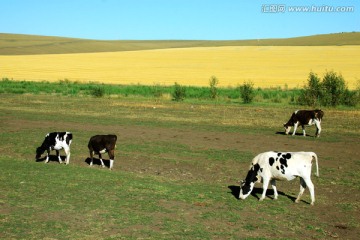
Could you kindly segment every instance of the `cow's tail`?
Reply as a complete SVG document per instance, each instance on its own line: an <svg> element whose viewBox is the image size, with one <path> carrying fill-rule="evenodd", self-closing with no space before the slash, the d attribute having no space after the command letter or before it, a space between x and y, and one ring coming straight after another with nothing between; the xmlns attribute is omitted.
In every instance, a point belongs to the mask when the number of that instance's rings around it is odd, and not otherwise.
<svg viewBox="0 0 360 240"><path fill-rule="evenodd" d="M315 158L316 168L316 176L319 177L319 171L318 162L318 158L316 154L314 152L312 157L313 157L314 160Z"/></svg>

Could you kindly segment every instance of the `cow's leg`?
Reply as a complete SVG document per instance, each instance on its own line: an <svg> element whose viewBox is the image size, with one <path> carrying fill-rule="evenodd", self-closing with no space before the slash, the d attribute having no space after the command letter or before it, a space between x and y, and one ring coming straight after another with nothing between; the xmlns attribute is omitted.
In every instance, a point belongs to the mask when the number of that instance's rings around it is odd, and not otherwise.
<svg viewBox="0 0 360 240"><path fill-rule="evenodd" d="M102 159L101 153L99 153L99 158L102 166L104 169L105 166Z"/></svg>
<svg viewBox="0 0 360 240"><path fill-rule="evenodd" d="M59 150L56 150L56 154L58 158L59 163L62 164L62 160L60 155Z"/></svg>
<svg viewBox="0 0 360 240"><path fill-rule="evenodd" d="M109 168L111 171L113 167L114 157L114 149L113 149L108 152L108 153L110 161L110 165Z"/></svg>
<svg viewBox="0 0 360 240"><path fill-rule="evenodd" d="M321 122L317 120L315 120L315 124L317 129L316 132L316 137L319 137L320 136L321 128Z"/></svg>
<svg viewBox="0 0 360 240"><path fill-rule="evenodd" d="M311 203L309 204L314 205L315 199L314 186L310 178L311 177L307 178L303 179L303 180L308 188L310 193L311 199Z"/></svg>
<svg viewBox="0 0 360 240"><path fill-rule="evenodd" d="M89 165L90 167L93 166L93 157L94 153L91 149L90 151L90 164Z"/></svg>
<svg viewBox="0 0 360 240"><path fill-rule="evenodd" d="M297 203L299 203L302 195L303 195L305 189L307 185L305 180L304 179L300 177L300 191L295 201Z"/></svg>
<svg viewBox="0 0 360 240"><path fill-rule="evenodd" d="M46 158L45 163L48 163L49 159L50 151L51 150L47 149L47 154Z"/></svg>
<svg viewBox="0 0 360 240"><path fill-rule="evenodd" d="M303 136L306 137L305 126L306 125L302 125Z"/></svg>
<svg viewBox="0 0 360 240"><path fill-rule="evenodd" d="M258 200L260 201L264 200L266 196L266 193L270 179L266 178L268 177L264 177L262 178L263 182L263 192L261 198Z"/></svg>
<svg viewBox="0 0 360 240"><path fill-rule="evenodd" d="M64 150L66 154L66 159L65 164L68 165L69 164L70 156L71 152L70 154L70 148L64 148Z"/></svg>
<svg viewBox="0 0 360 240"><path fill-rule="evenodd" d="M298 126L298 122L294 124L294 125L293 135L292 133L293 137L296 133L297 128Z"/></svg>
<svg viewBox="0 0 360 240"><path fill-rule="evenodd" d="M278 198L278 194L276 186L276 180L274 179L273 178L270 182L271 185L274 191L274 200L277 200Z"/></svg>

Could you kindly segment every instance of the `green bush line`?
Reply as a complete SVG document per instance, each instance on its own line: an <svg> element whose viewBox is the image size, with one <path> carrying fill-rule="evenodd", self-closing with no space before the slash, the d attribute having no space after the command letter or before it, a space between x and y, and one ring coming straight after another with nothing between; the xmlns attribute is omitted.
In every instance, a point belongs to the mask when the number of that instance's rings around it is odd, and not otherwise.
<svg viewBox="0 0 360 240"><path fill-rule="evenodd" d="M167 86L155 85L151 86L143 85L119 85L95 83L92 82L86 83L73 82L68 80L60 80L56 82L40 81L42 82L30 81L17 81L7 78L3 78L0 82L0 93L25 94L47 94L72 95L95 96L101 97L106 96L116 95L124 97L137 96L148 98L166 98L166 96L172 97L175 86ZM284 99L289 99L299 94L299 89L287 90L282 90L281 88L267 89L261 89L259 88L254 90L256 96L261 96L264 100L268 100L277 98ZM210 87L205 87L185 86L186 90L185 99L196 99L211 100L211 94ZM237 100L241 97L240 94L239 87L232 87L220 88L217 88L217 98L213 100Z"/></svg>
<svg viewBox="0 0 360 240"><path fill-rule="evenodd" d="M138 97L169 100L176 100L176 90L180 85L169 86L155 85L151 86L145 85L130 85L108 84L103 84L94 82L82 83L71 81L67 79L56 82L40 81L42 82L30 81L17 81L7 78L3 78L0 82L0 94L56 94L66 96L81 96L104 97ZM203 101L211 101L221 103L247 103L242 100L242 86L234 87L216 87L216 97L214 97L211 87L180 86L185 89L183 99L190 101L198 100ZM302 93L303 89L283 89L279 87L277 88L271 88L267 89L257 88L252 89L253 93L251 102L262 103L287 104L305 105L298 101Z"/></svg>

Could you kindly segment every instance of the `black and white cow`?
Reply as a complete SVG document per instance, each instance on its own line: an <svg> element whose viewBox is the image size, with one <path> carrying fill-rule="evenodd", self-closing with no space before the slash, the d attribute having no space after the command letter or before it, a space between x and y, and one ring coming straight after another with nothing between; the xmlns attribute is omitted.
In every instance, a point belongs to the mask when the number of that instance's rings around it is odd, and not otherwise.
<svg viewBox="0 0 360 240"><path fill-rule="evenodd" d="M39 159L44 152L47 151L47 155L46 158L45 163L48 163L49 159L49 155L51 150L56 150L57 158L58 156L59 163L63 163L59 154L59 150L64 149L64 150L66 154L66 162L65 160L66 165L69 164L70 156L70 146L72 142L73 136L71 132L53 132L47 134L41 146L37 148L36 153L36 159Z"/></svg>
<svg viewBox="0 0 360 240"><path fill-rule="evenodd" d="M256 156L252 161L250 168L246 177L242 182L240 186L240 190L239 199L245 199L252 191L256 182L263 182L263 192L261 198L258 200L262 201L265 197L269 182L270 182L274 191L274 199L278 199L278 193L276 187L276 180L292 180L298 176L300 179L300 191L295 201L297 203L298 203L307 185L309 189L311 197L311 205L313 205L315 201L314 185L311 180L312 163L315 159L316 167L316 175L319 176L318 163L317 155L313 152L275 152L271 151L262 153Z"/></svg>
<svg viewBox="0 0 360 240"><path fill-rule="evenodd" d="M91 167L93 164L93 155L98 153L102 167L106 167L105 166L103 162L101 154L108 153L110 160L110 171L113 167L114 157L114 151L116 146L117 136L115 135L96 135L91 137L89 141L88 146L90 152L90 156L91 160L90 165Z"/></svg>
<svg viewBox="0 0 360 240"><path fill-rule="evenodd" d="M286 135L288 135L293 125L294 129L292 135L295 135L298 125L302 125L303 135L306 136L305 127L306 126L310 126L315 124L317 129L316 133L316 137L320 137L321 127L321 122L324 115L324 111L316 109L318 110L298 110L293 113L288 122L284 124L285 132Z"/></svg>

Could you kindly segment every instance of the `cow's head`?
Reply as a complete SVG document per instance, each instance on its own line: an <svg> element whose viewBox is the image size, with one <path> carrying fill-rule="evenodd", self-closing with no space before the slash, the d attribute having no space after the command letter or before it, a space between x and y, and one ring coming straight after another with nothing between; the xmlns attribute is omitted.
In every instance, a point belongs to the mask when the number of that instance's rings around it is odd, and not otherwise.
<svg viewBox="0 0 360 240"><path fill-rule="evenodd" d="M42 147L38 147L36 151L36 159L39 159L41 156L45 151Z"/></svg>
<svg viewBox="0 0 360 240"><path fill-rule="evenodd" d="M288 135L291 129L291 125L287 124L289 123L284 123L284 125L283 125L285 130L285 134Z"/></svg>
<svg viewBox="0 0 360 240"><path fill-rule="evenodd" d="M257 182L261 179L260 178L258 175L258 172L260 168L259 164L256 164L251 166L250 170L249 170L245 180L241 181L240 186L239 200L240 199L244 199L249 196L252 191L255 184Z"/></svg>

